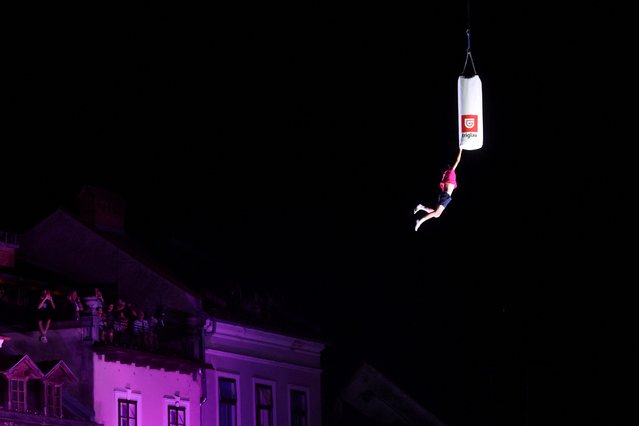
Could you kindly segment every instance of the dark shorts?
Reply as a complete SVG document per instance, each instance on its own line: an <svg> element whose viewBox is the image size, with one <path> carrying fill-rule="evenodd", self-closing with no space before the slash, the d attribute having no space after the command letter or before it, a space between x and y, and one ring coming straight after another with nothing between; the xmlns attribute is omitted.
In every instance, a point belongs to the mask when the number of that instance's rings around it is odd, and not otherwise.
<svg viewBox="0 0 639 426"><path fill-rule="evenodd" d="M443 191L439 194L437 204L443 206L444 208L448 206L448 205L452 199L451 195L447 192Z"/></svg>

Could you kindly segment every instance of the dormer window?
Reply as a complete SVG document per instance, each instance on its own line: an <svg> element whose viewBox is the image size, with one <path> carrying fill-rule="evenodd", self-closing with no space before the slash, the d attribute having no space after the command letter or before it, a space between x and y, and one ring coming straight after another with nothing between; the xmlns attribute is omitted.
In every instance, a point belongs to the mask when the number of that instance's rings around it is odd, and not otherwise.
<svg viewBox="0 0 639 426"><path fill-rule="evenodd" d="M15 361L7 358L9 368L0 371L0 379L3 389L0 389L0 399L4 399L0 403L6 402L6 406L11 410L21 412L25 412L36 407L29 407L28 404L34 404L34 400L29 402L29 395L33 389L30 387L29 383L36 383L44 376L36 364L26 354ZM37 390L33 395L37 395Z"/></svg>
<svg viewBox="0 0 639 426"><path fill-rule="evenodd" d="M9 391L10 395L9 402L9 408L13 410L22 412L26 411L27 405L26 403L27 399L27 380L9 380Z"/></svg>
<svg viewBox="0 0 639 426"><path fill-rule="evenodd" d="M48 416L62 417L62 386L58 385L50 384L45 384L44 387L45 393L44 391L45 398L44 399L45 414Z"/></svg>
<svg viewBox="0 0 639 426"><path fill-rule="evenodd" d="M42 382L41 393L41 402L43 406L44 415L52 417L63 417L62 394L64 385L77 382L77 378L75 376L63 361L59 361L51 367L51 362L44 362L40 364L43 371L48 371L41 380Z"/></svg>
<svg viewBox="0 0 639 426"><path fill-rule="evenodd" d="M0 406L7 406L11 411L37 413L52 417L63 417L62 396L62 389L65 384L76 383L78 379L63 361L42 361L35 364L28 355L24 355L16 362L11 364L9 368L5 370L0 369Z"/></svg>

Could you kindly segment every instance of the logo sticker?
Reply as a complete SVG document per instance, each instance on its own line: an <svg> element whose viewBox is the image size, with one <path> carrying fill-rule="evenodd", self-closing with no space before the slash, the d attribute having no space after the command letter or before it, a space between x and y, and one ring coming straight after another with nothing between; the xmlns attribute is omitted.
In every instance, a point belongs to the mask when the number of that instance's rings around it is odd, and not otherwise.
<svg viewBox="0 0 639 426"><path fill-rule="evenodd" d="M478 130L478 116L476 115L462 115L461 119L462 121L462 133L467 132L477 132Z"/></svg>

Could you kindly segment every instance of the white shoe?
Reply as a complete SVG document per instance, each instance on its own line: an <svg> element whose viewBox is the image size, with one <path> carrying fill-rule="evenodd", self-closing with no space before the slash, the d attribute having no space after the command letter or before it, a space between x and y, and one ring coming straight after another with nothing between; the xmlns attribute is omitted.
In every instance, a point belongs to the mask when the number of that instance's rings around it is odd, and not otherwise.
<svg viewBox="0 0 639 426"><path fill-rule="evenodd" d="M425 210L425 207L421 204L419 204L415 207L414 212L415 215L418 211L422 210Z"/></svg>

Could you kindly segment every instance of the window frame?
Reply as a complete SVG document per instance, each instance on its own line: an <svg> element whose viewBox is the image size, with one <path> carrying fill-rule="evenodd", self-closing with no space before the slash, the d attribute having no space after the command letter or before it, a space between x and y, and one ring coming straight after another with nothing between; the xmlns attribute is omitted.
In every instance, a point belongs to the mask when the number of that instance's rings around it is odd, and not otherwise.
<svg viewBox="0 0 639 426"><path fill-rule="evenodd" d="M142 412L143 408L142 401L142 396L141 392L137 391L133 391L129 388L125 389L119 389L115 388L113 393L114 397L114 416L113 418L119 422L120 417L119 404L119 400L124 400L131 401L136 403L136 413L137 417L135 426L143 426L142 418L143 420Z"/></svg>
<svg viewBox="0 0 639 426"><path fill-rule="evenodd" d="M238 426L238 387L237 382L234 378L226 377L222 376L217 378L217 394L218 396L217 401L218 411L217 420L219 426ZM234 400L223 400L221 385L224 382L232 382L234 390ZM222 407L227 405L231 407L234 411L234 417L230 424L222 424Z"/></svg>
<svg viewBox="0 0 639 426"><path fill-rule="evenodd" d="M44 409L45 415L49 416L58 417L62 417L62 385L58 385L50 383L44 383Z"/></svg>
<svg viewBox="0 0 639 426"><path fill-rule="evenodd" d="M8 379L9 397L9 404L10 409L15 411L22 412L27 412L27 380ZM14 389L12 385L16 385L19 389ZM14 398L14 395L18 397L19 398ZM20 400L20 396L22 396L22 400Z"/></svg>
<svg viewBox="0 0 639 426"><path fill-rule="evenodd" d="M292 397L294 392L298 392L304 394L305 398L306 405L305 418L305 426L310 426L310 391L308 387L299 386L295 385L288 385L288 411L289 415L288 424L291 426L293 425L293 421L294 415L293 410Z"/></svg>
<svg viewBox="0 0 639 426"><path fill-rule="evenodd" d="M273 426L277 425L277 409L276 411L277 401L276 382L270 380L254 378L253 381L253 422L254 426L258 426L258 403L257 392L258 386L267 387L271 389L271 405L270 416L271 424L268 426Z"/></svg>
<svg viewBox="0 0 639 426"><path fill-rule="evenodd" d="M167 406L167 426L187 426L188 423L186 407L181 406L174 404ZM176 410L176 418L179 418L178 413L181 412L183 413L183 421L181 424L178 420L174 423L171 422L171 412Z"/></svg>
<svg viewBox="0 0 639 426"><path fill-rule="evenodd" d="M119 426L138 426L138 417L139 419L138 405L137 401L128 399L118 398L118 413L117 417L118 425ZM127 408L130 406L135 406L135 418L128 417L129 409L125 410L127 411L127 417L125 418L121 417L121 412L122 404L126 404ZM126 423L127 424L123 425L122 421L126 419ZM131 420L133 420L134 424L131 424Z"/></svg>
<svg viewBox="0 0 639 426"><path fill-rule="evenodd" d="M219 403L220 399L219 390L219 382L221 378L235 381L236 389L236 426L242 425L241 410L242 403L241 394L241 388L240 375L234 373L217 370L216 369L214 382L215 384L214 394L216 399L215 408L215 420L214 425L221 426L220 419L220 407Z"/></svg>
<svg viewBox="0 0 639 426"><path fill-rule="evenodd" d="M190 400L187 398L182 398L177 394L174 396L164 396L163 401L163 409L166 414L163 421L163 426L170 426L169 419L169 411L171 408L185 411L184 412L184 426L190 426L190 418L191 414L190 409Z"/></svg>

